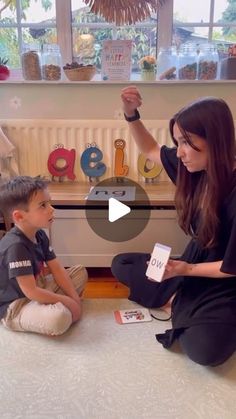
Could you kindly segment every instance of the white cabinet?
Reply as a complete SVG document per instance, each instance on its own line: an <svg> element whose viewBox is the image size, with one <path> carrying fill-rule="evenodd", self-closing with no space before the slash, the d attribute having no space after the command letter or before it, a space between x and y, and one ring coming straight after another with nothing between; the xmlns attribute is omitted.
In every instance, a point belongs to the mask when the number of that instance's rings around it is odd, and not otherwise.
<svg viewBox="0 0 236 419"><path fill-rule="evenodd" d="M165 209L157 209L151 210L151 217L145 229L134 239L123 242L113 242L105 240L96 235L90 227L87 221L84 209L57 209L55 212L55 219L50 232L51 243L58 257L65 267L80 263L87 267L110 267L113 256L119 253L130 252L151 252L155 243L158 242L168 245L172 248L172 256L180 255L188 241L188 239L180 229L177 224L175 210Z"/></svg>

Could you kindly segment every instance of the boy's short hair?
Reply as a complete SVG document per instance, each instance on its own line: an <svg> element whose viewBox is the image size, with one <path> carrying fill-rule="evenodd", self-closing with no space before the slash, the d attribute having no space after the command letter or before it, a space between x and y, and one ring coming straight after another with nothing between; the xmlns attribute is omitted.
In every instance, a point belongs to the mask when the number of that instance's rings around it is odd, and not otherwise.
<svg viewBox="0 0 236 419"><path fill-rule="evenodd" d="M0 185L0 210L5 214L10 214L16 209L27 210L29 203L32 198L38 191L46 189L49 183L50 182L44 179L39 176L35 177L25 176L18 176Z"/></svg>

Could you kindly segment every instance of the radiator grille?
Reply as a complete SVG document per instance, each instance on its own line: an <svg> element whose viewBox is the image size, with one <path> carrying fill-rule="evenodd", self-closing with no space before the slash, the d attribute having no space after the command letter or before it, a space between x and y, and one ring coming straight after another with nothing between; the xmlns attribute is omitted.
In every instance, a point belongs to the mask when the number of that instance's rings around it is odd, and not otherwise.
<svg viewBox="0 0 236 419"><path fill-rule="evenodd" d="M49 173L47 169L47 160L50 153L54 148L55 144L62 143L66 149L76 148L76 158L74 171L77 181L86 181L87 179L80 166L80 157L86 146L89 143L95 142L103 153L103 161L108 168L103 178L114 177L114 164L115 152L114 141L117 139L122 139L126 141L124 164L129 165L129 172L128 177L134 180L138 181L143 178L138 174L137 163L139 153L134 141L131 136L129 130L128 125L125 121L115 120L83 120L79 121L75 120L0 120L0 124L8 138L16 147L19 166L20 174L33 176L40 175L48 177ZM168 129L168 121L163 120L155 121L144 121L146 126L151 133L158 140L160 144L170 144L170 139ZM163 171L157 180L167 180L167 177Z"/></svg>

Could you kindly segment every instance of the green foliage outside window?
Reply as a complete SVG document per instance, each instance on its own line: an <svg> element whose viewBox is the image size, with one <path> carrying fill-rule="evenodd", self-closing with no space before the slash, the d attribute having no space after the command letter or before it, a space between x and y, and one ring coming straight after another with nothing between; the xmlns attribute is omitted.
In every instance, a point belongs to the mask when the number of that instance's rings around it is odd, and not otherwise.
<svg viewBox="0 0 236 419"><path fill-rule="evenodd" d="M99 68L101 67L101 52L103 39L111 39L115 33L115 39L131 39L133 42L132 55L132 63L133 71L139 71L138 63L141 58L146 55L156 55L157 32L156 27L156 21L148 21L153 23L153 27L144 26L143 28L132 26L112 27L107 25L104 19L91 13L88 13L88 6L72 12L72 22L79 26L73 27L73 33L74 45L76 45L76 38L79 34L90 33L94 35L94 56L91 57L94 64ZM6 27L16 20L12 18L1 18L1 16L7 7L14 13L16 9L16 0L0 0L0 23L7 25L0 28L0 55L9 59L9 66L12 68L20 68L20 57L18 41L17 29ZM31 28L24 28L22 31L24 43L35 43L40 44L56 42L56 29L52 28L45 28L35 30ZM213 32L213 39L222 39L222 34L224 39L236 43L236 28L223 28L222 33L215 28ZM222 16L222 22L236 22L236 0L228 0L228 5ZM27 20L24 13L30 6L32 0L21 0L22 12L22 19ZM45 11L50 10L52 6L52 0L33 0L36 2L40 2ZM97 29L86 26L91 23L94 24L105 25ZM76 47L74 54L76 59ZM79 27L82 23L83 27Z"/></svg>
<svg viewBox="0 0 236 419"><path fill-rule="evenodd" d="M19 68L21 64L20 63L20 56L18 38L17 32L16 28L6 27L10 24L15 22L15 18L3 18L1 17L4 11L8 8L13 12L17 11L16 10L16 0L0 0L0 22L7 26L1 27L0 30L0 56L7 56L8 60L8 63L11 68ZM51 29L47 29L39 39L33 39L30 33L28 28L24 29L23 42L26 43L42 43L46 42L50 35L52 31ZM24 11L28 9L32 3L32 0L21 0L22 18L23 21L26 20L26 15L25 17ZM34 0L36 4L39 1L40 1L42 6L45 11L50 10L52 6L52 2L51 0Z"/></svg>
<svg viewBox="0 0 236 419"><path fill-rule="evenodd" d="M228 0L228 5L226 9L223 13L222 15L222 19L219 21L221 22L236 23L236 0ZM224 27L222 33L223 31L223 35L227 37L227 39L234 41L236 41L236 28L234 27Z"/></svg>

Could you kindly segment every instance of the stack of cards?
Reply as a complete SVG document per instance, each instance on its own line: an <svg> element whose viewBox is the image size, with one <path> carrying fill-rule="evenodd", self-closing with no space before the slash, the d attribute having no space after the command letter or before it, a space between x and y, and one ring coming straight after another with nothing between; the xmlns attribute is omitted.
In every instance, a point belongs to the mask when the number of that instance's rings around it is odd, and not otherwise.
<svg viewBox="0 0 236 419"><path fill-rule="evenodd" d="M162 279L165 271L165 267L168 261L171 252L171 248L167 246L157 243L156 243L153 250L148 266L146 273L146 276L151 279L160 283Z"/></svg>

